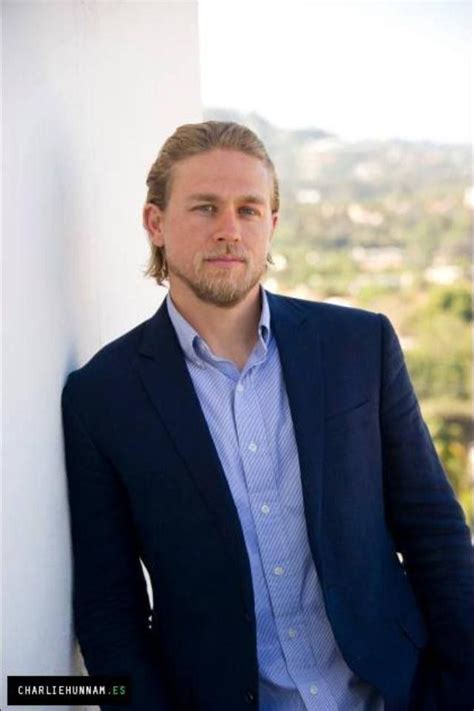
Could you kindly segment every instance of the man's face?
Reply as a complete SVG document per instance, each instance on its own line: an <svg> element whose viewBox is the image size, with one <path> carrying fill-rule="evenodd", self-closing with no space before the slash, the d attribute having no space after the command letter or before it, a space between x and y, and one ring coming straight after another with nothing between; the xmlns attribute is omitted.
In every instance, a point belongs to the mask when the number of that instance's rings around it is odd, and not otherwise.
<svg viewBox="0 0 474 711"><path fill-rule="evenodd" d="M231 306L241 301L259 282L266 270L266 262L271 239L277 220L277 215L271 213L272 176L262 161L238 151L216 149L179 161L174 167L168 204L164 211L151 204L145 206L144 223L154 244L164 247L168 268L171 293L190 291L202 301L221 306Z"/></svg>

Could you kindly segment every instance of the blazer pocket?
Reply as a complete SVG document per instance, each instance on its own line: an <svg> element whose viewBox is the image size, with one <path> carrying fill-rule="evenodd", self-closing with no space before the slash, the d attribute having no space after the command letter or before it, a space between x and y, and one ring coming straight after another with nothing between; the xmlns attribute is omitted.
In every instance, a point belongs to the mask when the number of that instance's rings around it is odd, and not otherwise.
<svg viewBox="0 0 474 711"><path fill-rule="evenodd" d="M355 427L368 423L373 415L374 411L374 405L372 399L366 399L353 407L325 418L325 425L327 434L339 433L353 429Z"/></svg>

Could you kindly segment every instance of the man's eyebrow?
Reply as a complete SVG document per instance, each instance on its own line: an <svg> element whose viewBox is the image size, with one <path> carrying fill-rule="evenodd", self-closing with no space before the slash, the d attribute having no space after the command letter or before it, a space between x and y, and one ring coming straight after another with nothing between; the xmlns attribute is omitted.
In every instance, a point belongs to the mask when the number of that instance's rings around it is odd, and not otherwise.
<svg viewBox="0 0 474 711"><path fill-rule="evenodd" d="M210 193L193 193L186 198L189 202L193 201L214 202L222 202L223 198L216 194ZM264 205L267 202L263 196L252 194L238 196L238 200L242 202Z"/></svg>

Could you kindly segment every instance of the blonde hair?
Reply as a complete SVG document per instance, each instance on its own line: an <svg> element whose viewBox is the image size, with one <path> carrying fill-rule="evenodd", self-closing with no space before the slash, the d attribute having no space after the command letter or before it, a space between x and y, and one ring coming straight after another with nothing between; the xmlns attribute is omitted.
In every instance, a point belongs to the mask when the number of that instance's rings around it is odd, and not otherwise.
<svg viewBox="0 0 474 711"><path fill-rule="evenodd" d="M271 172L273 183L271 206L272 212L279 211L279 187L275 168L262 142L254 132L246 126L233 122L208 121L200 123L182 125L166 140L148 174L146 182L148 189L146 202L154 204L162 210L166 210L171 190L173 166L183 159L218 148L239 151L262 161ZM155 245L150 241L151 254L145 275L155 278L159 285L168 277L168 271L163 248ZM267 260L272 263L271 256Z"/></svg>

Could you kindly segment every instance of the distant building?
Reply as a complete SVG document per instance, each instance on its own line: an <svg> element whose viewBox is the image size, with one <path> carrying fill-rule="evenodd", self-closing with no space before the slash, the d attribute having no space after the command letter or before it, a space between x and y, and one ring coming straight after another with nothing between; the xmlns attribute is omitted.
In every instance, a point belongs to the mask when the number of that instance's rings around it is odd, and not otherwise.
<svg viewBox="0 0 474 711"><path fill-rule="evenodd" d="M353 169L353 175L360 181L368 183L372 183L376 181L380 178L383 173L383 169L381 165L377 162L373 161L364 161L357 163Z"/></svg>
<svg viewBox="0 0 474 711"><path fill-rule="evenodd" d="M470 210L474 209L474 187L470 186L472 187L467 188L464 193L464 200L463 200L465 207L469 208Z"/></svg>
<svg viewBox="0 0 474 711"><path fill-rule="evenodd" d="M379 288L391 290L406 288L405 281L405 272L401 273L397 272L375 272L369 273L362 273L357 275L350 283L347 290L352 294L356 295L363 289Z"/></svg>
<svg viewBox="0 0 474 711"><path fill-rule="evenodd" d="M432 200L428 203L427 209L432 213L442 215L447 214L455 208L456 201L451 198L444 199Z"/></svg>
<svg viewBox="0 0 474 711"><path fill-rule="evenodd" d="M352 248L351 255L354 261L358 263L361 268L368 271L382 271L388 269L400 268L403 264L404 258L402 249L394 246L378 247L364 247L360 246Z"/></svg>
<svg viewBox="0 0 474 711"><path fill-rule="evenodd" d="M359 204L357 203L351 203L347 209L347 213L351 221L355 224L360 224L374 226L380 226L384 221L384 217L382 213L375 211L368 210Z"/></svg>
<svg viewBox="0 0 474 711"><path fill-rule="evenodd" d="M462 271L459 266L448 264L435 264L425 269L423 275L425 280L429 282L441 285L450 285L456 282L462 275Z"/></svg>
<svg viewBox="0 0 474 711"><path fill-rule="evenodd" d="M283 271L288 267L288 261L285 255L278 253L272 255L273 263L272 267L276 272Z"/></svg>

